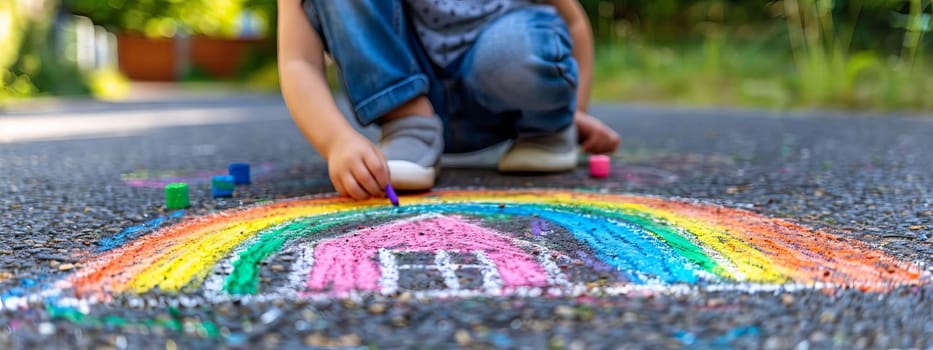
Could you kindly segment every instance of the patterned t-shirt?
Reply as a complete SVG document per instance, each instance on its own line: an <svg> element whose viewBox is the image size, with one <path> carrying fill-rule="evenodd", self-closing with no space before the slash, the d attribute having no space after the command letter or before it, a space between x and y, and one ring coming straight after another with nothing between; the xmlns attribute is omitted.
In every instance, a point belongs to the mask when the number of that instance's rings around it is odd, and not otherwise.
<svg viewBox="0 0 933 350"><path fill-rule="evenodd" d="M444 67L462 55L473 43L484 25L512 9L532 3L536 0L406 0L410 8L410 17L414 24L415 29L428 56L438 65Z"/></svg>

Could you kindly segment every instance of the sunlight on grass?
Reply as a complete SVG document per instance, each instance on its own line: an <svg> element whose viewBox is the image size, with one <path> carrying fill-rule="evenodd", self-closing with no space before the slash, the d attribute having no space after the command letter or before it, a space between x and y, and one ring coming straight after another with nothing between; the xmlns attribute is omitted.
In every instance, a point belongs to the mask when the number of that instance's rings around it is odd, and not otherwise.
<svg viewBox="0 0 933 350"><path fill-rule="evenodd" d="M649 102L670 102L683 105L725 105L748 104L775 107L786 105L790 98L787 93L786 82L775 79L775 72L781 71L784 60L771 58L762 52L752 49L740 49L728 46L721 47L717 56L706 55L704 45L676 45L664 46L633 43L629 45L603 46L598 51L594 73L594 99ZM709 57L718 57L718 61L710 62Z"/></svg>
<svg viewBox="0 0 933 350"><path fill-rule="evenodd" d="M925 5L922 0L908 0L910 11L904 16L903 37L900 52L874 49L853 49L853 37L863 11L863 2L853 2L846 14L833 13L838 4L832 0L784 0L773 4L774 15L783 21L784 30L770 33L760 30L759 35L745 40L739 39L733 28L723 25L726 21L718 7L709 7L702 37L671 44L642 40L638 37L604 41L597 51L593 93L595 99L607 101L631 101L688 105L742 106L786 109L791 108L828 108L894 110L931 110L933 101L927 97L933 90L933 62L922 53L923 34L930 29L930 17L921 13Z"/></svg>
<svg viewBox="0 0 933 350"><path fill-rule="evenodd" d="M658 103L692 106L734 106L776 108L829 108L899 110L928 110L933 108L933 102L923 93L933 91L933 76L925 72L933 72L933 65L928 61L917 62L913 72L895 58L884 57L872 52L859 52L821 64L808 64L799 69L790 53L763 46L728 44L721 45L716 56L707 55L703 44L660 45L634 44L603 46L598 50L594 72L593 95L595 100Z"/></svg>

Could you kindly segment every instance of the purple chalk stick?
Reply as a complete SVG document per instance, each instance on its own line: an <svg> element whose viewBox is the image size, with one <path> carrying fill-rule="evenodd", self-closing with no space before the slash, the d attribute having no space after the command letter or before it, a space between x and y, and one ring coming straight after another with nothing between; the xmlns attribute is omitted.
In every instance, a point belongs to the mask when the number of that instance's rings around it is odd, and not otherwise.
<svg viewBox="0 0 933 350"><path fill-rule="evenodd" d="M388 183L386 190L387 196L390 201L392 205L398 207L399 205L399 201L398 197L390 183L389 185Z"/></svg>

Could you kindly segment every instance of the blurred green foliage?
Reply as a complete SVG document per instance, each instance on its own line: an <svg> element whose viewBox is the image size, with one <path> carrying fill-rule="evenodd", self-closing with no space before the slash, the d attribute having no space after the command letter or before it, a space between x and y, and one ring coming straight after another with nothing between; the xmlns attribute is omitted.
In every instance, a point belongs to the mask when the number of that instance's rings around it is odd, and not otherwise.
<svg viewBox="0 0 933 350"><path fill-rule="evenodd" d="M702 0L580 0L593 22L595 35L603 39L635 36L654 41L672 41L700 38L712 31L725 30L733 37L739 39L758 39L763 35L786 35L784 28L785 21L790 12L789 4L794 3L801 12L808 7L833 18L835 31L853 30L853 42L854 48L897 49L901 47L904 31L908 24L913 0L844 0L782 1ZM928 13L913 19L915 25L930 26L929 1L922 1Z"/></svg>
<svg viewBox="0 0 933 350"><path fill-rule="evenodd" d="M150 37L170 37L180 32L218 37L232 38L241 35L244 30L241 16L246 9L256 17L261 34L270 34L275 20L275 0L63 0L63 4L71 13L91 18L95 23L103 26L114 32L130 31L144 34Z"/></svg>
<svg viewBox="0 0 933 350"><path fill-rule="evenodd" d="M34 1L32 6L26 6L21 1L0 1L0 106L12 98L30 97L43 94L60 95L86 94L89 90L82 75L73 62L64 62L60 60L53 47L49 44L52 40L52 19L57 8L52 1Z"/></svg>
<svg viewBox="0 0 933 350"><path fill-rule="evenodd" d="M933 90L933 63L924 53L933 43L927 34L933 22L933 0L786 0L761 2L730 0L580 0L588 14L599 42L594 81L594 95L599 99L669 101L696 104L764 106L782 108L807 107L828 107L933 110L933 100L927 98Z"/></svg>

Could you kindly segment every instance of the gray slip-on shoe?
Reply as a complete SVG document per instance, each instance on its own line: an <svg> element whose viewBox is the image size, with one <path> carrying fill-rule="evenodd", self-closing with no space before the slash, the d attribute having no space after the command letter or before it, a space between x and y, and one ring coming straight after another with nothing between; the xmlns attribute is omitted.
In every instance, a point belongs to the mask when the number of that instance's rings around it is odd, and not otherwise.
<svg viewBox="0 0 933 350"><path fill-rule="evenodd" d="M398 119L381 125L380 147L386 158L390 174L390 180L393 188L400 190L426 190L433 187L438 170L439 160L444 148L443 137L443 126L441 120L437 117L412 116Z"/></svg>

